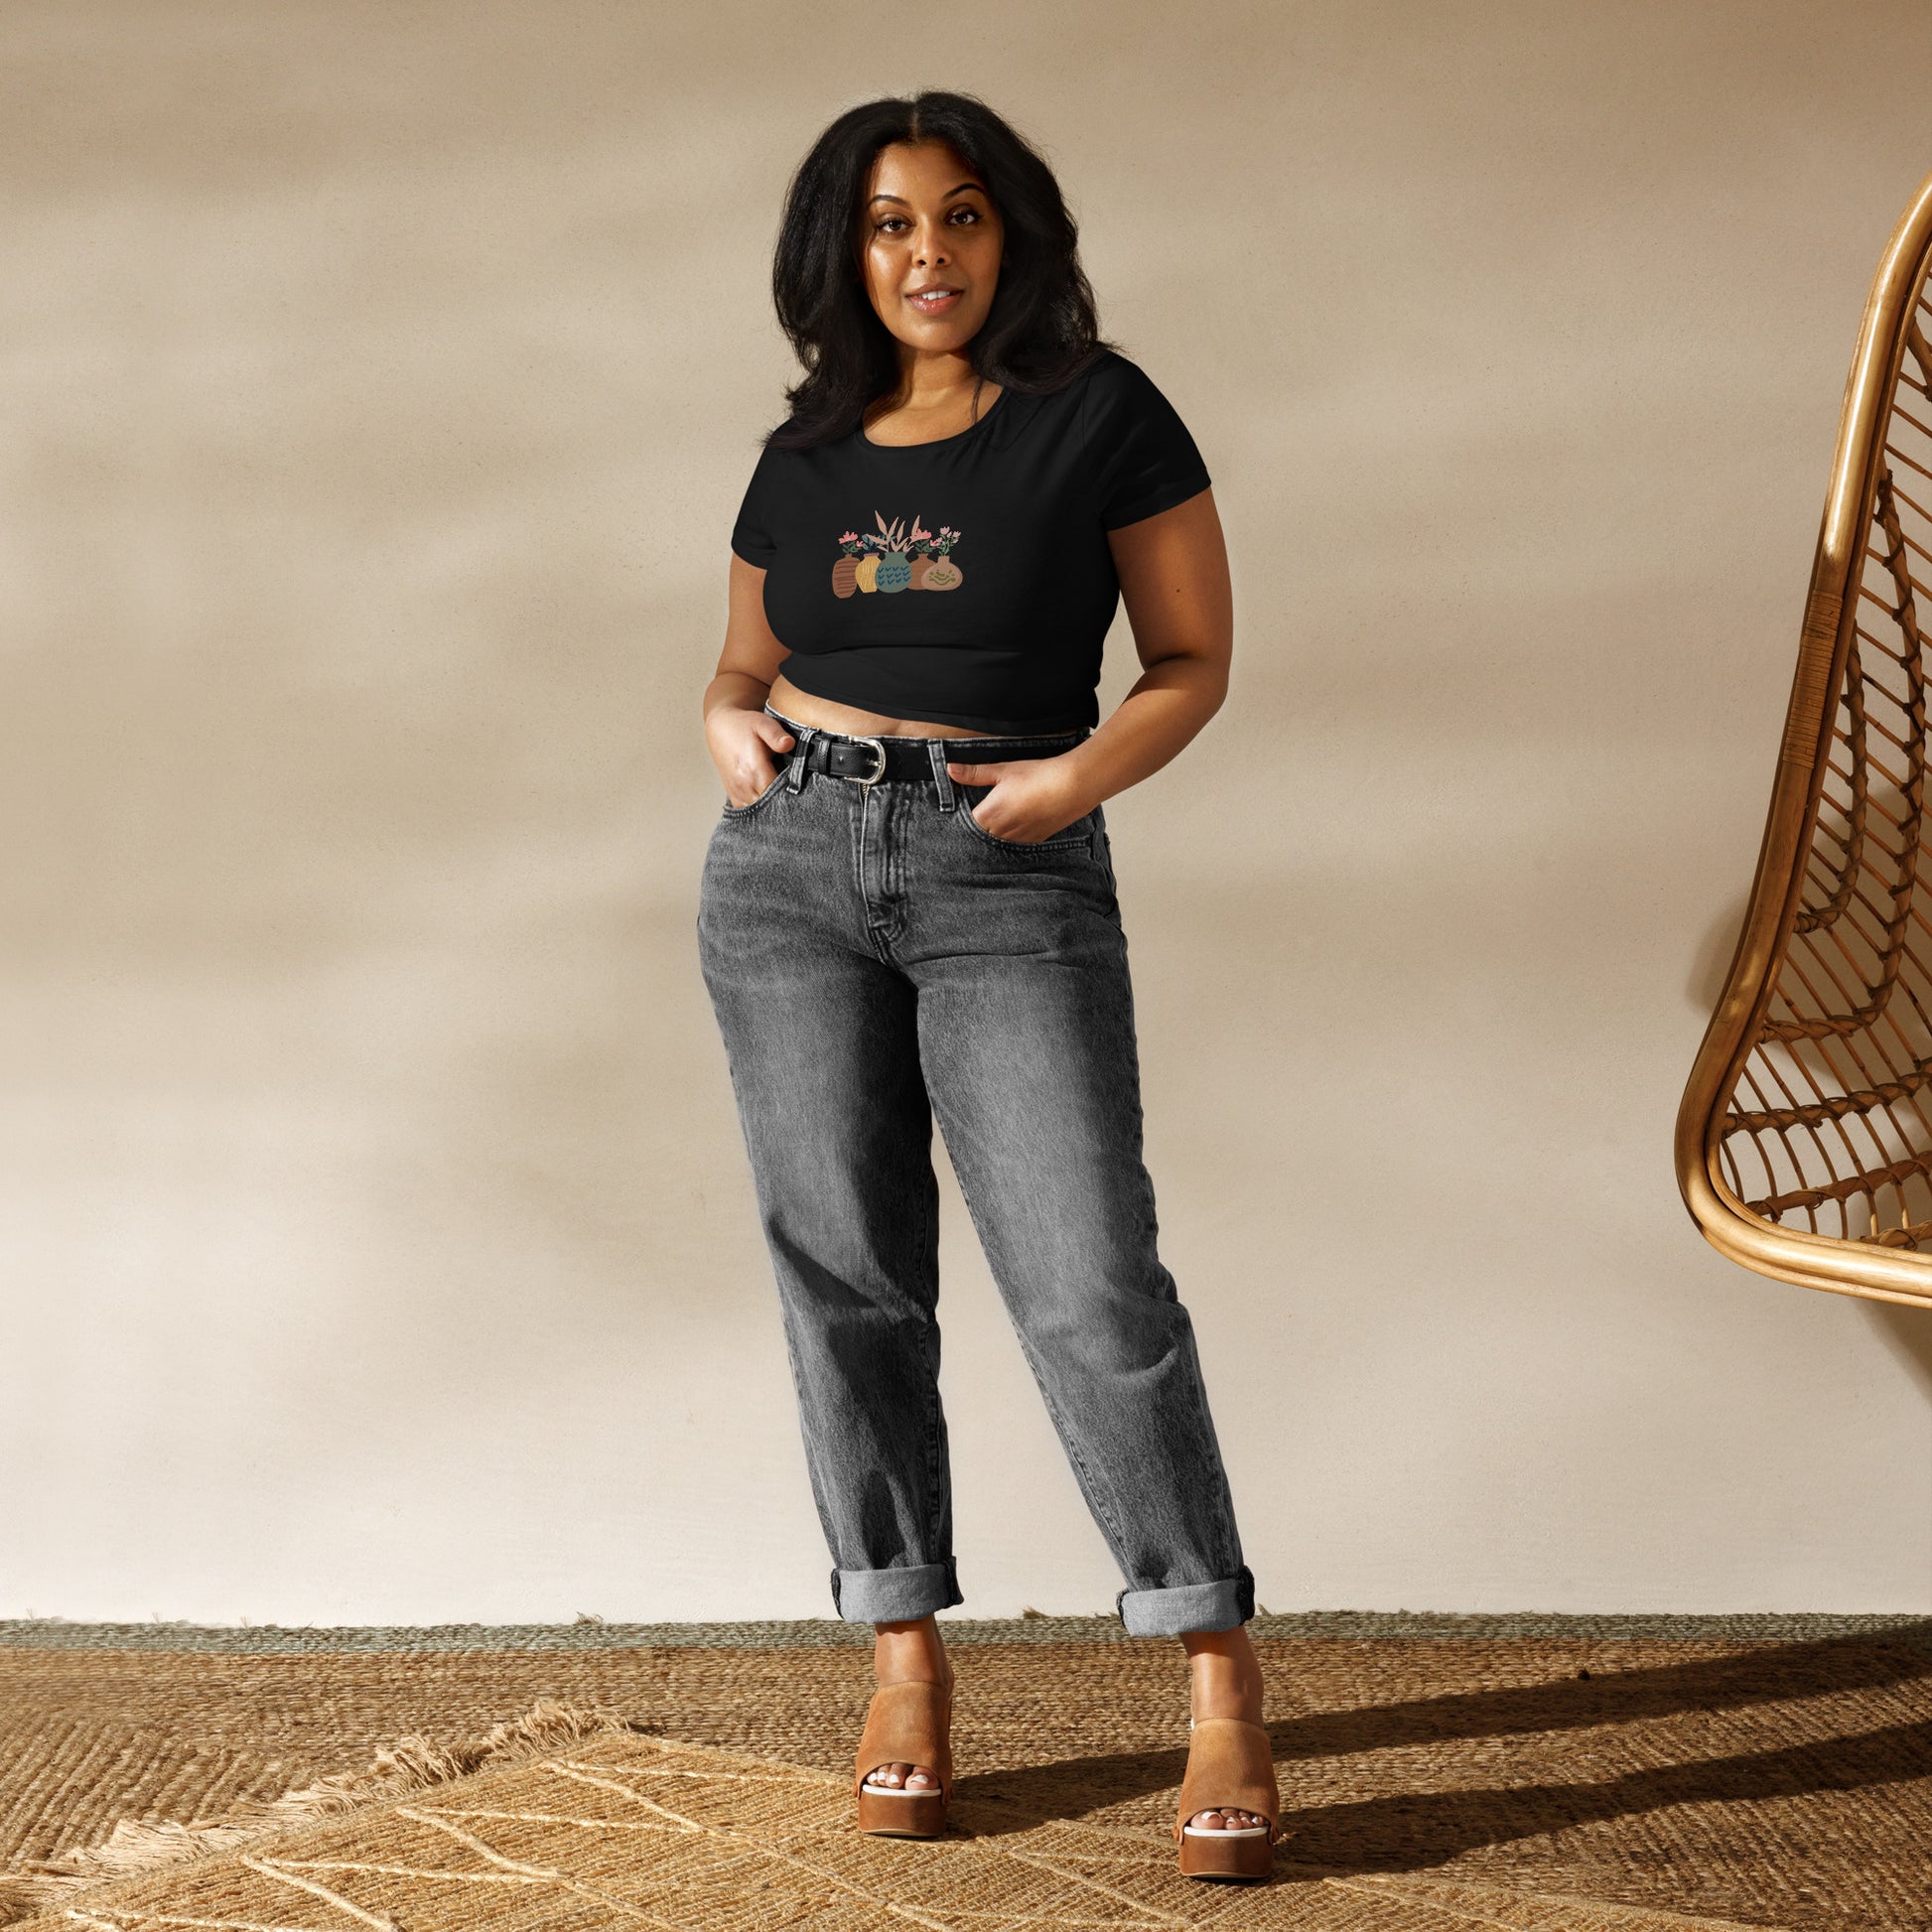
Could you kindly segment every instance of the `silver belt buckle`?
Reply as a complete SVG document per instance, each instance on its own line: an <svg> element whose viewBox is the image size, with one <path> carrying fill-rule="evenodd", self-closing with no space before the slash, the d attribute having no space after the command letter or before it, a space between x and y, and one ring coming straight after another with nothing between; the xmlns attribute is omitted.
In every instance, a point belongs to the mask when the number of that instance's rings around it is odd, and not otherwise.
<svg viewBox="0 0 1932 1932"><path fill-rule="evenodd" d="M870 746L878 755L878 769L868 776L847 773L839 774L868 789L885 775L888 763L887 749L879 738L854 737L852 741Z"/></svg>

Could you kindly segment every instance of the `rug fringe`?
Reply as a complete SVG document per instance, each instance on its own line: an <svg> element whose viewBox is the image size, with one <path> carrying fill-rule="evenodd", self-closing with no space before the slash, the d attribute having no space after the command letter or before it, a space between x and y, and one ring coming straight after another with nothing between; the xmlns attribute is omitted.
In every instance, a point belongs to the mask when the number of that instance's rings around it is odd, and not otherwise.
<svg viewBox="0 0 1932 1932"><path fill-rule="evenodd" d="M242 1800L217 1818L200 1823L119 1821L106 1841L38 1862L35 1872L0 1872L0 1927L71 1902L80 1888L138 1874L381 1802L407 1797L511 1759L611 1731L647 1733L657 1729L605 1706L577 1706L541 1698L520 1718L498 1723L483 1737L445 1746L414 1732L377 1751L367 1766L330 1775L274 1798Z"/></svg>

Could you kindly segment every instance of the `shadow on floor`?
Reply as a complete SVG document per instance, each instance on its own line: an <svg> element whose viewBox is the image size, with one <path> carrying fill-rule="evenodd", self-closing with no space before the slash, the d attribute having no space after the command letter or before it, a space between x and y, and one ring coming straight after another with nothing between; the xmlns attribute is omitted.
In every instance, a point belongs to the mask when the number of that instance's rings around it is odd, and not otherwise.
<svg viewBox="0 0 1932 1932"><path fill-rule="evenodd" d="M1932 1777L1932 1716L1813 1741L1613 1772L1602 1779L1396 1794L1343 1804L1296 1807L1296 1763L1408 1746L1623 1725L1876 1690L1932 1681L1932 1619L1892 1631L1754 1650L1746 1654L1368 1708L1273 1723L1269 1725L1286 1809L1283 1855L1294 1863L1341 1872L1420 1871L1477 1849L1685 1804L1783 1799ZM1178 1785L1187 1759L1184 1743L1171 1750L1094 1756L960 1777L960 1823L995 1837L1046 1816L1075 1819Z"/></svg>

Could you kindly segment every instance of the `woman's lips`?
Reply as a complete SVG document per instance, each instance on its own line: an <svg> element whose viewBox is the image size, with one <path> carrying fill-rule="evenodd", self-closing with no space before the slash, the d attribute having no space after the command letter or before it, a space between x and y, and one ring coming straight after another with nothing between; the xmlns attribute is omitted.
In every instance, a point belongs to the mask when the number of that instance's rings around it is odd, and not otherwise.
<svg viewBox="0 0 1932 1932"><path fill-rule="evenodd" d="M915 295L908 298L911 306L928 315L944 313L963 300L963 292L956 290L948 290L932 296Z"/></svg>

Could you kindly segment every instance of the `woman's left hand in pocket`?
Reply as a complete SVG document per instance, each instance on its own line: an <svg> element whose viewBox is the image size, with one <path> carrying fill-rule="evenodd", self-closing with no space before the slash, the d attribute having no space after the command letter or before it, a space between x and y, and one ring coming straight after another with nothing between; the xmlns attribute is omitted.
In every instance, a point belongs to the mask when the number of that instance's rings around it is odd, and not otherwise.
<svg viewBox="0 0 1932 1932"><path fill-rule="evenodd" d="M1087 796L1063 757L979 762L948 760L946 769L955 783L993 788L972 807L975 822L994 837L1020 843L1037 843L1053 836L1089 812L1097 801Z"/></svg>

